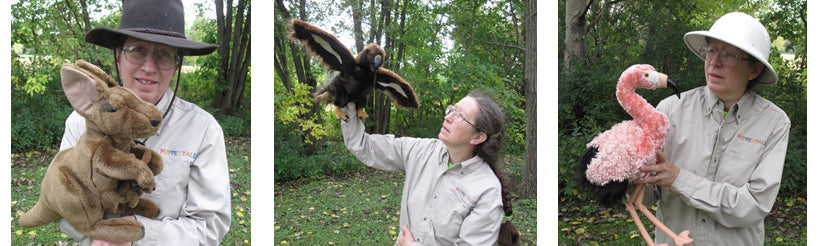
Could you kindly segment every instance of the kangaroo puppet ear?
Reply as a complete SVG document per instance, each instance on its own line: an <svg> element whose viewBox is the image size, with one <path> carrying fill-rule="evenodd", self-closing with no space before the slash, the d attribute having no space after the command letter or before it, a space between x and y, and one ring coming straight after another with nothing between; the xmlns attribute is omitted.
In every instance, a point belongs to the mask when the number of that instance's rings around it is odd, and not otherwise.
<svg viewBox="0 0 820 246"><path fill-rule="evenodd" d="M108 86L90 76L88 71L81 67L73 64L65 64L61 70L61 80L64 91L73 108L79 113L84 116L90 115L93 111L94 105L99 99L99 94Z"/></svg>

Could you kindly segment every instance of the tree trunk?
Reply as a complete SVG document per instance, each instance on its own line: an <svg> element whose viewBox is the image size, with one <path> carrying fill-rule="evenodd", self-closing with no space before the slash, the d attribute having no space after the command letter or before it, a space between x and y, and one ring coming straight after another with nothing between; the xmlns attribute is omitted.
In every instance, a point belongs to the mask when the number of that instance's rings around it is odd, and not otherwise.
<svg viewBox="0 0 820 246"><path fill-rule="evenodd" d="M224 50L229 50L229 54L221 54L223 69L225 73L223 78L225 79L224 87L216 90L217 96L214 103L218 103L217 109L224 114L229 114L239 107L239 105L247 76L247 66L243 67L250 58L250 49L249 45L250 27L249 19L250 15L250 8L247 3L247 0L239 0L236 12L236 16L233 20L232 28L228 28L224 38L228 36L230 41L222 44L228 47ZM225 24L230 23L231 19L226 19Z"/></svg>
<svg viewBox="0 0 820 246"><path fill-rule="evenodd" d="M91 29L92 25L90 19L87 2L86 0L80 0L82 15L83 23L83 30L87 32Z"/></svg>
<svg viewBox="0 0 820 246"><path fill-rule="evenodd" d="M372 107L367 107L366 112L368 113L375 124L371 124L366 127L366 132L373 134L383 134L387 133L389 128L390 108L390 100L381 92L374 90L369 99L368 100L368 105L372 105ZM381 11L382 9L383 22L379 24L379 28L378 33L379 37L384 29L385 43L381 45L387 54L384 59L383 67L390 69L394 65L393 43L393 33L388 32L386 28L381 28L389 26L392 21L391 11L393 4L392 0L382 1Z"/></svg>
<svg viewBox="0 0 820 246"><path fill-rule="evenodd" d="M565 20L564 61L564 67L567 72L571 72L573 68L573 62L578 59L586 56L585 32L586 24L586 9L587 4L585 0L567 0L566 3Z"/></svg>
<svg viewBox="0 0 820 246"><path fill-rule="evenodd" d="M228 86L228 65L230 57L230 38L232 31L231 21L233 18L233 0L227 0L227 5L221 0L215 0L215 6L217 14L217 30L219 38L219 45L217 49L217 52L219 56L219 68L217 72L217 78L214 98L212 102L212 107L219 109L221 108L224 101L225 93Z"/></svg>
<svg viewBox="0 0 820 246"><path fill-rule="evenodd" d="M364 38L362 27L363 13L363 0L353 0L351 4L351 10L353 19L354 29L354 38L355 42L356 52L363 50L364 46Z"/></svg>
<svg viewBox="0 0 820 246"><path fill-rule="evenodd" d="M533 197L537 195L537 160L536 156L537 152L536 143L537 134L536 129L536 108L537 102L536 98L537 70L537 55L536 0L527 0L526 14L525 61L525 96L526 100L525 161L525 171L520 190L524 197Z"/></svg>

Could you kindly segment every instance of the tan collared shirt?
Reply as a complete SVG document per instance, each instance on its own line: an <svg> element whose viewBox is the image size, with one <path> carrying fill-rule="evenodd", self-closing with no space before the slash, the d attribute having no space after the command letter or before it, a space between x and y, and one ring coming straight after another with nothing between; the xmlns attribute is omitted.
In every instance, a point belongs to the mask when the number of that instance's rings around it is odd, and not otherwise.
<svg viewBox="0 0 820 246"><path fill-rule="evenodd" d="M373 135L365 133L364 126L355 115L353 104L349 104L344 110L350 117L349 121L341 123L346 147L360 160L368 166L383 170L404 172L406 176L402 194L400 214L400 225L409 225L416 241L415 245L493 245L496 241L503 215L500 183L488 165L477 156L448 168L449 155L444 144L439 139L396 138L392 135Z"/></svg>
<svg viewBox="0 0 820 246"><path fill-rule="evenodd" d="M657 109L667 115L670 125L664 148L667 159L682 169L671 187L648 186L645 204L650 204L653 198L661 198L656 216L676 233L690 229L690 237L695 240L691 245L764 245L764 218L772 208L779 189L789 135L790 121L785 113L773 103L751 92L744 94L738 102L731 107L724 118L723 102L705 86L682 93L681 99L670 97L660 102ZM657 228L655 234L656 242L673 244L670 238Z"/></svg>

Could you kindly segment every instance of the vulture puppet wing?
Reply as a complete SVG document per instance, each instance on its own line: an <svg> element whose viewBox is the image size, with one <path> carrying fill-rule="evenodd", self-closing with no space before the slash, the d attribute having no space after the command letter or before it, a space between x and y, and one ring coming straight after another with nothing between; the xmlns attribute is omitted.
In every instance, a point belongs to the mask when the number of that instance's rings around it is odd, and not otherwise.
<svg viewBox="0 0 820 246"><path fill-rule="evenodd" d="M335 104L334 113L338 119L346 120L348 116L340 109L350 102L355 102L359 118L369 118L363 109L366 104L367 96L374 87L381 90L391 98L397 106L404 108L418 108L419 104L415 93L410 84L388 69L381 67L385 54L384 50L376 44L368 44L356 57L334 36L320 29L305 22L293 19L288 26L292 31L288 37L295 42L299 44L331 70L340 72L322 87L312 94L316 100Z"/></svg>
<svg viewBox="0 0 820 246"><path fill-rule="evenodd" d="M298 43L311 54L316 57L325 65L329 68L336 71L352 71L353 66L356 64L356 59L351 53L335 36L305 22L293 19L288 27L294 31L287 37Z"/></svg>

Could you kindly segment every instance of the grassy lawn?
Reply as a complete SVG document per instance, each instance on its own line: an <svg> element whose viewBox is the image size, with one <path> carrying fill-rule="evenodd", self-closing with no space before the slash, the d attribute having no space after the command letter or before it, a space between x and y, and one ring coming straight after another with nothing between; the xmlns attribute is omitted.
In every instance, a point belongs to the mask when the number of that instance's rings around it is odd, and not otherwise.
<svg viewBox="0 0 820 246"><path fill-rule="evenodd" d="M12 245L74 245L75 241L63 233L54 223L34 228L25 228L18 226L17 219L34 205L39 198L39 184L45 174L47 167L56 153L57 148L45 150L34 150L23 153L12 153L11 181L12 201L11 241ZM223 240L222 245L241 245L250 243L250 190L251 186L250 173L250 138L227 138L226 143L226 149L230 171L232 210L232 221L230 230Z"/></svg>
<svg viewBox="0 0 820 246"><path fill-rule="evenodd" d="M396 239L400 231L399 218L399 211L405 174L369 169L361 172L355 172L342 177L326 177L311 180L276 184L275 195L275 241L277 245L350 245L354 244L373 245L391 245ZM521 245L536 245L536 200L532 199L513 199L513 222L521 233Z"/></svg>
<svg viewBox="0 0 820 246"><path fill-rule="evenodd" d="M559 201L558 228L559 245L646 245L630 216L623 205L608 209L578 198L567 198L561 197ZM777 199L772 211L765 219L765 245L807 245L807 219L806 215L807 207L805 196L785 195L781 194ZM654 226L638 212L650 235L654 234ZM650 210L654 213L656 208L654 205Z"/></svg>

